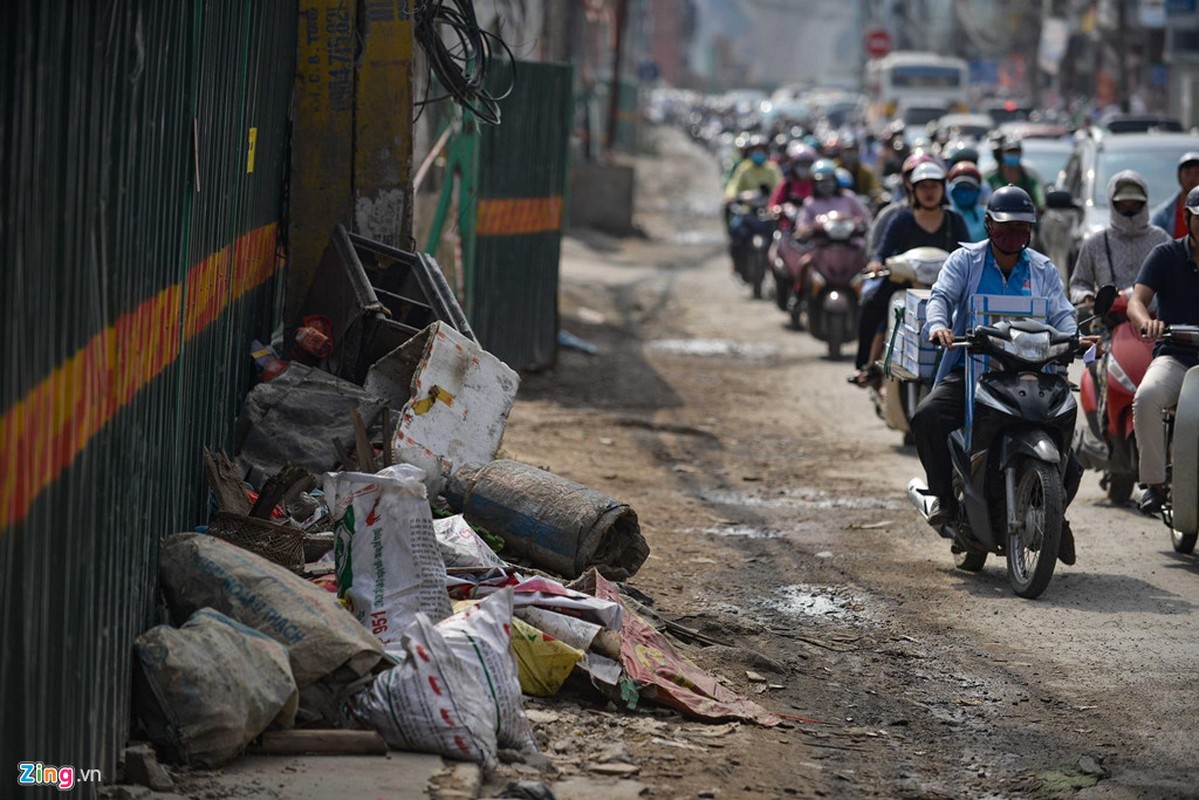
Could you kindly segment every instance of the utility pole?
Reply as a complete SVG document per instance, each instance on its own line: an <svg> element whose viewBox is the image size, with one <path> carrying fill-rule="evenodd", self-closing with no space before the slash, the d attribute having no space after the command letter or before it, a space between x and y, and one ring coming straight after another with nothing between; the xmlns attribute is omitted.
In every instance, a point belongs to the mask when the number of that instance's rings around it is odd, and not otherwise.
<svg viewBox="0 0 1199 800"><path fill-rule="evenodd" d="M615 15L615 35L612 70L608 100L609 102L607 126L605 138L605 151L611 152L615 142L619 113L621 81L621 66L623 53L624 35L628 12L628 0L616 0Z"/></svg>

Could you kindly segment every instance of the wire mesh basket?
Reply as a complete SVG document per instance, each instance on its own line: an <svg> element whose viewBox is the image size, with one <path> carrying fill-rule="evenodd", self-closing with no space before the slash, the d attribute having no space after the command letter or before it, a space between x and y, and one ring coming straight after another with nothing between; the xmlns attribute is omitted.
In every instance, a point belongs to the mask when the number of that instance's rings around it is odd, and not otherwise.
<svg viewBox="0 0 1199 800"><path fill-rule="evenodd" d="M208 533L298 573L303 571L305 564L304 542L305 532L299 529L275 523L262 519L229 512L217 511L210 522Z"/></svg>

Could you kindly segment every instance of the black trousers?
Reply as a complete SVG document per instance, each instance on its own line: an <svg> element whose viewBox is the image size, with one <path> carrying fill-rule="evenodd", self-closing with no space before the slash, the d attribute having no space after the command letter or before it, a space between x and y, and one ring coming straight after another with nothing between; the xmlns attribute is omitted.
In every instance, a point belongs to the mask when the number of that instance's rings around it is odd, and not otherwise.
<svg viewBox="0 0 1199 800"><path fill-rule="evenodd" d="M953 496L952 473L953 468L949 450L948 438L952 432L962 427L965 421L965 378L963 370L955 370L945 377L921 402L911 420L912 431L918 454L925 471L930 494L946 499ZM1067 507L1073 499L1079 487L1083 470L1070 448L1063 480ZM1066 441L1065 446L1069 449L1071 443Z"/></svg>
<svg viewBox="0 0 1199 800"><path fill-rule="evenodd" d="M859 326L859 340L855 366L860 370L868 366L870 351L874 337L881 329L885 331L887 323L887 316L890 300L901 285L885 279L875 292L861 304Z"/></svg>

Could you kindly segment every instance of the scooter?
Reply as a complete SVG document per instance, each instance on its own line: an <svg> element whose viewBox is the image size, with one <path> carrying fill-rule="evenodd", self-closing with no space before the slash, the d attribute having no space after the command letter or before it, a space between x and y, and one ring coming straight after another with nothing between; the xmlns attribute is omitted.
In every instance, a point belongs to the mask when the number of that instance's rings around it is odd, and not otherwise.
<svg viewBox="0 0 1199 800"><path fill-rule="evenodd" d="M729 226L736 271L744 281L750 285L755 299L762 298L762 288L768 265L768 251L778 219L768 208L769 189L765 185L759 192L743 192L729 207Z"/></svg>
<svg viewBox="0 0 1199 800"><path fill-rule="evenodd" d="M1076 432L1074 447L1076 456L1082 467L1102 472L1101 484L1113 504L1122 504L1128 501L1138 480L1138 457L1133 422L1132 403L1137 389L1152 359L1153 342L1142 338L1127 320L1128 294L1122 291L1102 320L1110 334L1106 342L1104 355L1085 371L1080 382L1080 402L1087 424Z"/></svg>
<svg viewBox="0 0 1199 800"><path fill-rule="evenodd" d="M932 247L918 247L887 259L883 268L867 274L865 278L882 277L903 287L891 297L886 338L887 346L880 366L884 377L882 388L869 390L877 414L890 428L903 433L905 445L913 445L910 421L915 409L931 389L935 365L930 365L924 373L903 369L900 351L902 347L918 347L924 319L905 320L904 315L908 289L928 290L934 284L949 253L943 249ZM918 341L907 342L909 336Z"/></svg>
<svg viewBox="0 0 1199 800"><path fill-rule="evenodd" d="M842 215L834 210L814 216L803 232L810 245L801 260L801 271L793 288L796 300L789 305L793 328L802 329L802 313L806 309L808 329L816 339L826 342L829 360L840 360L842 344L856 339L859 313L859 300L866 263L865 224L860 220Z"/></svg>
<svg viewBox="0 0 1199 800"><path fill-rule="evenodd" d="M1194 551L1199 534L1199 367L1193 367L1186 373L1176 407L1166 410L1163 416L1167 444L1167 497L1161 512L1163 521L1170 530L1173 549L1178 553L1189 554ZM1185 325L1173 325L1166 329L1162 339L1173 344L1199 349L1199 326Z"/></svg>
<svg viewBox="0 0 1199 800"><path fill-rule="evenodd" d="M769 249L768 260L775 283L775 301L780 310L787 312L795 296L794 287L797 283L802 285L804 264L803 257L808 248L797 234L795 224L800 208L790 202L783 205L778 227L773 234L773 241Z"/></svg>
<svg viewBox="0 0 1199 800"><path fill-rule="evenodd" d="M1068 455L1078 409L1065 372L1046 373L1041 370L1050 365L1067 366L1080 352L1080 335L1059 332L1043 322L1018 320L977 327L953 343L968 353L989 356L991 366L979 379L976 387L966 386L967 425L949 436L957 514L939 529L942 536L952 540L951 551L959 570L980 572L990 553L1006 556L1008 581L1016 595L1030 599L1040 596L1051 580L1061 544L1065 508L1077 486L1067 479ZM933 510L933 499L923 481L917 478L908 483L908 497L927 522ZM1105 315L1115 298L1115 287L1103 287L1095 300L1096 315Z"/></svg>

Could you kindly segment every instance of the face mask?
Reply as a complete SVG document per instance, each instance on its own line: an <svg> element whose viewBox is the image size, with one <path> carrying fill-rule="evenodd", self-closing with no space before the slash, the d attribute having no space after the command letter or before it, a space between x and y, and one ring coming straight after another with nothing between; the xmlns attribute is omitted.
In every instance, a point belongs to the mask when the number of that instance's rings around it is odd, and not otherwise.
<svg viewBox="0 0 1199 800"><path fill-rule="evenodd" d="M1018 253L1029 244L1031 237L1031 230L1007 229L994 227L988 233L990 240L1000 252L1009 255Z"/></svg>
<svg viewBox="0 0 1199 800"><path fill-rule="evenodd" d="M755 152L750 155L750 159L753 164L760 166L765 163L766 159L766 154L759 152Z"/></svg>
<svg viewBox="0 0 1199 800"><path fill-rule="evenodd" d="M967 186L960 186L952 189L952 196L955 204L961 208L972 208L976 206L980 195L980 190L976 188Z"/></svg>
<svg viewBox="0 0 1199 800"><path fill-rule="evenodd" d="M1005 166L1015 167L1020 165L1021 161L1021 156L1018 154L1004 154L1002 159Z"/></svg>
<svg viewBox="0 0 1199 800"><path fill-rule="evenodd" d="M1119 211L1118 213L1127 218L1133 218L1139 213L1139 209L1135 210L1127 210Z"/></svg>
<svg viewBox="0 0 1199 800"><path fill-rule="evenodd" d="M793 168L792 173L797 180L807 180L810 176L810 167L806 165L802 166L797 166Z"/></svg>

